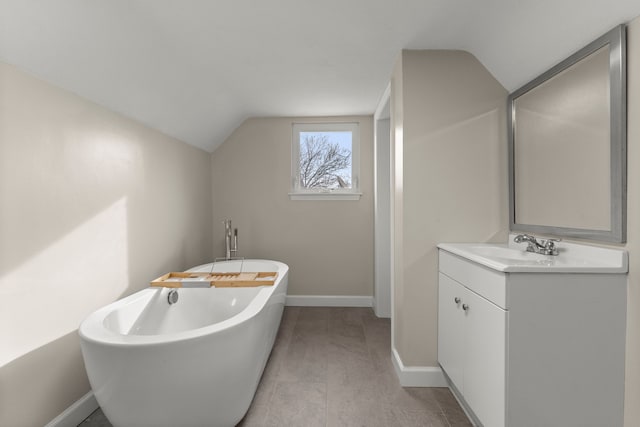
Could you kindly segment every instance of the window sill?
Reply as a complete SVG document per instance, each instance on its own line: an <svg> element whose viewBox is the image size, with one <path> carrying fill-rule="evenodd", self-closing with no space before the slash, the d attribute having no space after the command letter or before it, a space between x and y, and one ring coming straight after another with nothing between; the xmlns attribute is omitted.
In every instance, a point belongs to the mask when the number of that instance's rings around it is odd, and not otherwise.
<svg viewBox="0 0 640 427"><path fill-rule="evenodd" d="M347 200L345 201L359 200L362 194L363 193L356 193L334 192L320 192L316 193L289 193L290 200Z"/></svg>

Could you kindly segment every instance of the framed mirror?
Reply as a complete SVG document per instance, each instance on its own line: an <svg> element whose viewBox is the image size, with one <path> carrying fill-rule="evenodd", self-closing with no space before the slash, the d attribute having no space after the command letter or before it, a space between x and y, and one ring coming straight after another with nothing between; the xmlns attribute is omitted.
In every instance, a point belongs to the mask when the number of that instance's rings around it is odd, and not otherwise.
<svg viewBox="0 0 640 427"><path fill-rule="evenodd" d="M521 231L565 237L616 242L626 242L626 49L625 26L620 25L508 96L509 185L510 227L511 231Z"/></svg>

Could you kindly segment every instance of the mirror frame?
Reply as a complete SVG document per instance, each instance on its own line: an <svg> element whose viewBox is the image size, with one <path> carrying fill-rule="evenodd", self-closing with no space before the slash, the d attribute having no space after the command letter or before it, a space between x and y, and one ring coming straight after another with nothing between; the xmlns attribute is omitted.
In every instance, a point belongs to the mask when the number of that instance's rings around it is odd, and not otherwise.
<svg viewBox="0 0 640 427"><path fill-rule="evenodd" d="M627 145L626 64L626 26L621 24L525 85L508 95L507 113L508 117L508 155L509 191L509 227L511 231L521 231L565 237L622 243L626 242ZM610 121L610 171L611 175L610 202L610 230L600 230L517 223L515 208L515 128L516 124L515 101L518 97L540 85L603 47L609 45Z"/></svg>

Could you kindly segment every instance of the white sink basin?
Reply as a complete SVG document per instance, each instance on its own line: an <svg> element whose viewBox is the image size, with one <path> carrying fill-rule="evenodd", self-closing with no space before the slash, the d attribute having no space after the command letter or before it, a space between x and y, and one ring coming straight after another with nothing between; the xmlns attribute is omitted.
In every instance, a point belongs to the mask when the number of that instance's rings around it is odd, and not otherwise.
<svg viewBox="0 0 640 427"><path fill-rule="evenodd" d="M445 243L437 245L441 249L483 265L492 269L503 272L571 273L626 273L628 269L628 256L625 250L606 248L561 242L557 244L559 255L555 256L538 254L525 251L527 244L455 243ZM514 240L512 235L510 241Z"/></svg>

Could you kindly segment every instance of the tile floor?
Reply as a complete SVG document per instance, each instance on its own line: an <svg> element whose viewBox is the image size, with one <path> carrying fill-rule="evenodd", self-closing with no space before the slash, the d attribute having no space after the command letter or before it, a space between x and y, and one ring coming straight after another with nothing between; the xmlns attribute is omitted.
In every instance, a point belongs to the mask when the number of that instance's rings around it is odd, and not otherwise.
<svg viewBox="0 0 640 427"><path fill-rule="evenodd" d="M277 339L250 409L238 426L246 427L261 426L316 426L339 427L345 426L388 427L466 427L471 425L450 391L445 388L403 388L399 385L390 357L390 320L377 318L369 308L286 307ZM98 409L78 427L113 427Z"/></svg>

